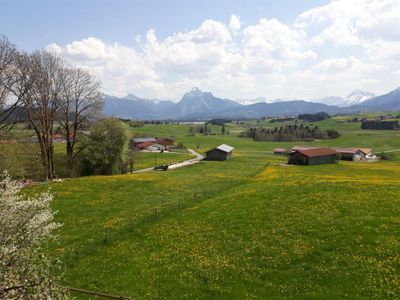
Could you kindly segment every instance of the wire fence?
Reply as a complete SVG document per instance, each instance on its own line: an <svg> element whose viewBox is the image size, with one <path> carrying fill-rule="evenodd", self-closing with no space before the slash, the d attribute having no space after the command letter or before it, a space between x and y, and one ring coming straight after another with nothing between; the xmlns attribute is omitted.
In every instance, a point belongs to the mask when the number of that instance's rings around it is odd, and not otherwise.
<svg viewBox="0 0 400 300"><path fill-rule="evenodd" d="M179 198L174 198L174 199L145 209L140 216L133 216L132 219L125 222L125 226L115 228L105 225L103 228L102 239L105 244L109 244L113 241L123 238L127 235L135 231L135 228L142 228L147 226L151 226L155 222L174 216L181 211L192 207L206 200L216 196L219 194L224 194L228 190L232 189L248 182L262 172L270 164L268 163L253 171L240 180L235 182L231 182L214 189L208 188L201 189L191 193L186 193Z"/></svg>
<svg viewBox="0 0 400 300"><path fill-rule="evenodd" d="M67 290L71 293L76 294L80 294L93 296L97 298L110 299L129 300L133 300L133 298L131 298L123 296L114 295L106 293L93 291L86 290L84 289L69 287L59 285L62 289Z"/></svg>

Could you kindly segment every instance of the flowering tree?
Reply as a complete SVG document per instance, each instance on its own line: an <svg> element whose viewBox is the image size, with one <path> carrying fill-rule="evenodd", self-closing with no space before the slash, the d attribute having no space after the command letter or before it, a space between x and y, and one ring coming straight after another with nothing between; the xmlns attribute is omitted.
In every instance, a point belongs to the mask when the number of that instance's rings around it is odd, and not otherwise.
<svg viewBox="0 0 400 300"><path fill-rule="evenodd" d="M50 193L44 193L34 198L27 197L21 194L22 185L18 182L11 179L6 172L0 179L0 299L59 299L67 297L64 293L54 282L55 278L52 275L54 267L42 251L43 244L53 238L53 231L61 225L53 222L53 213L49 207L53 197Z"/></svg>

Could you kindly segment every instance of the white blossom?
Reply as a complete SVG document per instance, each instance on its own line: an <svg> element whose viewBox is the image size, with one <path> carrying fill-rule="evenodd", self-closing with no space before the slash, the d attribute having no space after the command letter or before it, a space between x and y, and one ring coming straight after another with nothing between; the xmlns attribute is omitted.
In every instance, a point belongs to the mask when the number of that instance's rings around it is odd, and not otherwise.
<svg viewBox="0 0 400 300"><path fill-rule="evenodd" d="M35 197L27 197L21 190L23 186L18 181L12 180L5 171L0 178L0 299L58 299L66 297L55 284L50 270L54 267L50 261L44 254L42 246L54 237L53 232L61 225L54 222L54 214L50 208L50 204L53 198L49 192L43 193Z"/></svg>

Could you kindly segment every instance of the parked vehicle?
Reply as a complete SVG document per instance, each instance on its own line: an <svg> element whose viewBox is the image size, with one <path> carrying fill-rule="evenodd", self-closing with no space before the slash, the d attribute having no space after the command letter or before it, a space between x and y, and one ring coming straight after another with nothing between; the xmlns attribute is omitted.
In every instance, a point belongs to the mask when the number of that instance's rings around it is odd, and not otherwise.
<svg viewBox="0 0 400 300"><path fill-rule="evenodd" d="M168 164L163 164L165 165L161 165L154 167L155 172L156 171L167 171L169 166Z"/></svg>

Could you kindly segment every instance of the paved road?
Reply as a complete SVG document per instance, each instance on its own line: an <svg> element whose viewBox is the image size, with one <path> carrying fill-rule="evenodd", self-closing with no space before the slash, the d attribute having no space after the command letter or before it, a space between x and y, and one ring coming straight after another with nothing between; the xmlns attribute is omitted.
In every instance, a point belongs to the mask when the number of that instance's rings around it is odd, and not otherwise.
<svg viewBox="0 0 400 300"><path fill-rule="evenodd" d="M393 152L397 152L400 151L400 149L392 149L394 150L391 150L381 151L387 153Z"/></svg>
<svg viewBox="0 0 400 300"><path fill-rule="evenodd" d="M195 156L195 158L183 161L184 162L176 163L169 165L168 170L173 169L179 168L187 166L198 163L199 162L205 157L192 149L188 149L188 150L191 154ZM140 173L152 171L155 169L152 167L150 168L149 168L138 170L131 173Z"/></svg>

